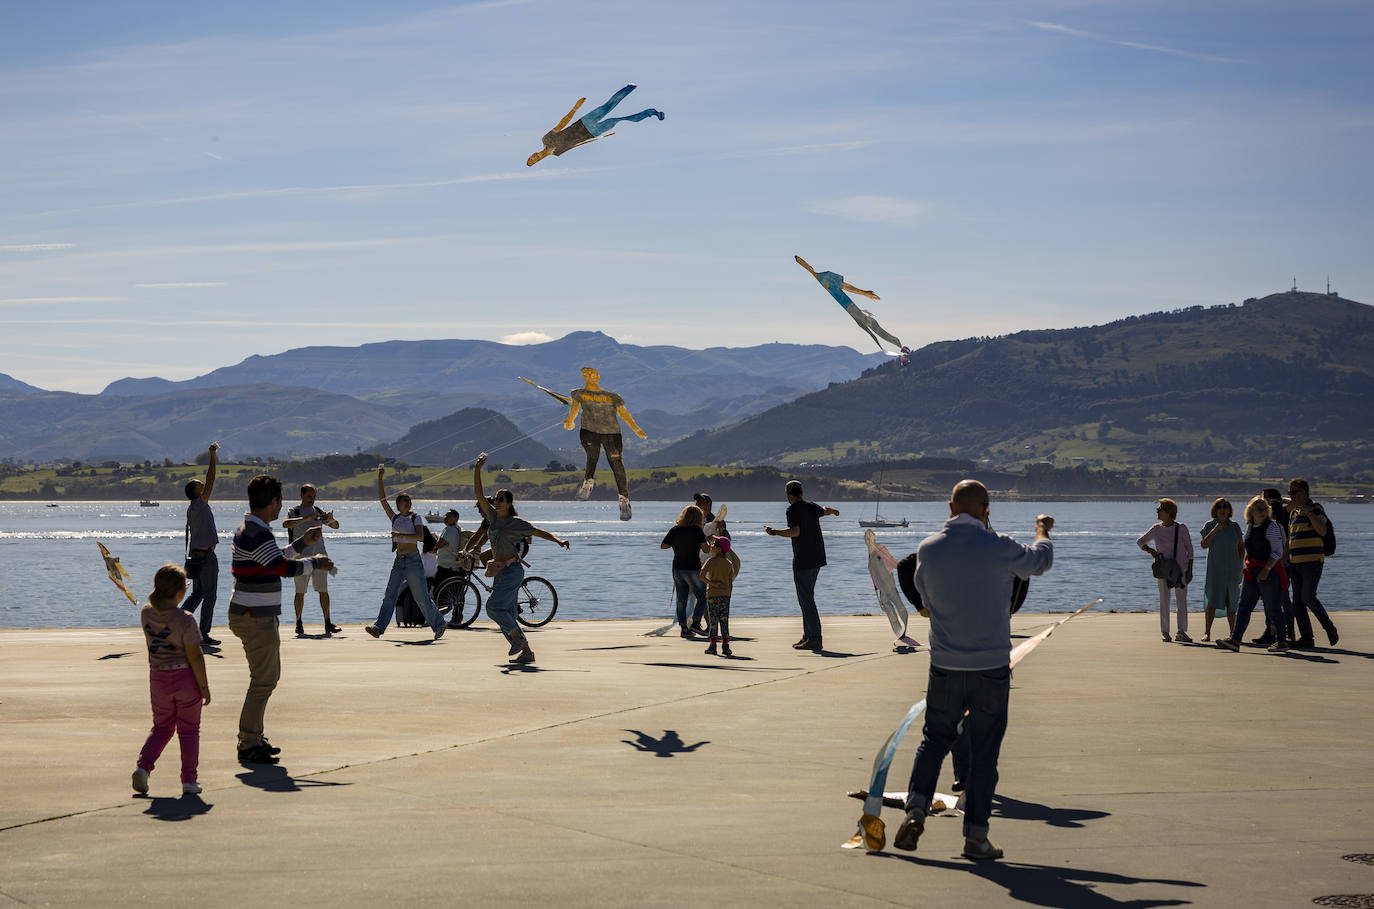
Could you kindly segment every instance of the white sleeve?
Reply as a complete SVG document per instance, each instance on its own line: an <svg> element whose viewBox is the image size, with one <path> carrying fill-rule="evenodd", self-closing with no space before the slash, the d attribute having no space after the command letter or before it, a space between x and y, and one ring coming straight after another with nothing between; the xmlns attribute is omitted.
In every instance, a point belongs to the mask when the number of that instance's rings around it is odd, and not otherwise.
<svg viewBox="0 0 1374 909"><path fill-rule="evenodd" d="M1282 558L1283 542L1281 533L1277 522L1271 521L1266 532L1266 538L1270 544L1271 548L1271 559Z"/></svg>

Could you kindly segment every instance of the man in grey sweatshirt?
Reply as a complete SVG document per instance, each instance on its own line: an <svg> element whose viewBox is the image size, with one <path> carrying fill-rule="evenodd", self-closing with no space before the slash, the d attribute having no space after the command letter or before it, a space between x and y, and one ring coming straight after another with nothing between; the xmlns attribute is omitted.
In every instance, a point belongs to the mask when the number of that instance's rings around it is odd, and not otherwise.
<svg viewBox="0 0 1374 909"><path fill-rule="evenodd" d="M1034 544L1027 546L990 530L988 489L975 480L963 480L952 489L949 522L918 546L915 583L931 621L931 653L923 738L917 753L908 790L906 816L894 840L895 848L915 850L933 797L943 759L955 742L961 718L965 724L972 753L966 796L963 856L974 859L997 859L1003 852L987 839L1001 743L1006 730L1010 679L1010 605L1013 575L1025 578L1050 570L1054 551L1048 535L1054 520L1046 514L1037 517Z"/></svg>

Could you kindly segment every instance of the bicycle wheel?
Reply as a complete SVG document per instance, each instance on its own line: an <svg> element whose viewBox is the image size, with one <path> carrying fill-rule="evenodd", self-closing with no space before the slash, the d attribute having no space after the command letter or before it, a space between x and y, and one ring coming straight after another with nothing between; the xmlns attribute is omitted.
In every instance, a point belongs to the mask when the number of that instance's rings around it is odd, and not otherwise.
<svg viewBox="0 0 1374 909"><path fill-rule="evenodd" d="M517 604L517 621L528 627L540 627L548 623L553 617L557 609L558 600L556 591L550 582L540 577L530 576L523 581Z"/></svg>
<svg viewBox="0 0 1374 909"><path fill-rule="evenodd" d="M458 627L466 628L474 622L480 613L481 605L481 596L475 585L467 577L452 577L445 580L435 592L434 599L436 606L449 624Z"/></svg>

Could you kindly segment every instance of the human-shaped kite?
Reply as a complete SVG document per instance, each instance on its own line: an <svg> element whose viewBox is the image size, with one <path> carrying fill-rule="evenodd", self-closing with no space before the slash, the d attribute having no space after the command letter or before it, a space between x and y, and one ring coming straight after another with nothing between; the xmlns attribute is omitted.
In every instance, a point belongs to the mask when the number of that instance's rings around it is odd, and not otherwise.
<svg viewBox="0 0 1374 909"><path fill-rule="evenodd" d="M574 148L611 134L607 131L620 122L637 122L655 115L661 122L665 116L663 112L650 108L625 117L608 117L609 112L637 87L632 82L615 93L609 100L569 125L580 106L586 101L586 97L580 98L564 118L542 138L543 148L527 158L527 166L532 166L550 154L560 156Z"/></svg>
<svg viewBox="0 0 1374 909"><path fill-rule="evenodd" d="M895 638L893 646L894 652L911 652L920 646L919 642L908 635L908 612L901 599L892 573L899 563L885 545L877 542L873 530L867 529L864 533L864 541L868 551L868 566L879 604L890 622Z"/></svg>
<svg viewBox="0 0 1374 909"><path fill-rule="evenodd" d="M901 356L905 349L899 339L881 327L872 313L859 307L845 292L855 293L876 300L880 299L876 293L856 287L846 282L842 275L827 271L817 273L801 256L794 256L796 262L809 272L831 295L851 317L874 341L882 352L892 356ZM890 350L883 346L883 339L896 349Z"/></svg>
<svg viewBox="0 0 1374 909"><path fill-rule="evenodd" d="M623 441L619 419L623 420L640 439L646 438L646 434L635 422L620 396L599 386L599 372L590 366L581 369L585 387L571 390L568 416L564 422L564 429L572 430L581 412L580 442L586 453L584 480L577 493L578 499L587 500L595 485L595 472L603 447L616 481L619 495L619 518L624 521L632 519L626 474L623 463Z"/></svg>
<svg viewBox="0 0 1374 909"><path fill-rule="evenodd" d="M125 582L131 583L131 579L117 557L113 556L103 544L97 541L109 578L115 585L130 601L133 605L138 606L138 601L128 588Z"/></svg>

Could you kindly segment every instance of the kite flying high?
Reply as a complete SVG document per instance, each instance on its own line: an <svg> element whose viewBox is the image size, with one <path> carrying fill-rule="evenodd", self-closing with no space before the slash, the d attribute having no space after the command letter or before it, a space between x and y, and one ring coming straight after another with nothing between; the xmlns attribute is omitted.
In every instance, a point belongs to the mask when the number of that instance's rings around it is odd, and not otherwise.
<svg viewBox="0 0 1374 909"><path fill-rule="evenodd" d="M609 100L569 125L580 106L586 101L586 97L580 98L564 118L542 138L543 148L527 158L527 166L532 166L550 154L560 156L568 151L602 137L612 135L607 131L616 124L622 122L637 122L655 115L661 122L665 116L663 112L650 108L625 117L608 117L609 112L637 87L631 83L615 93Z"/></svg>
<svg viewBox="0 0 1374 909"><path fill-rule="evenodd" d="M872 313L859 307L848 295L846 291L864 296L876 301L880 299L876 293L858 288L846 282L842 275L827 271L817 273L801 256L794 256L796 262L804 268L824 287L839 304L874 341L882 352L892 356L902 356L905 362L905 355L909 352L898 338L881 327ZM891 350L884 347L883 340L896 348Z"/></svg>

